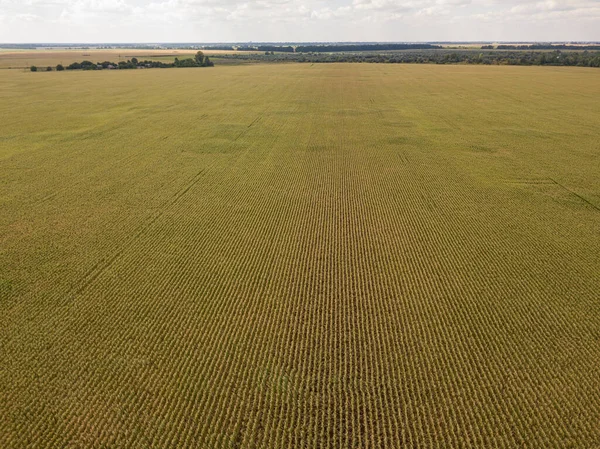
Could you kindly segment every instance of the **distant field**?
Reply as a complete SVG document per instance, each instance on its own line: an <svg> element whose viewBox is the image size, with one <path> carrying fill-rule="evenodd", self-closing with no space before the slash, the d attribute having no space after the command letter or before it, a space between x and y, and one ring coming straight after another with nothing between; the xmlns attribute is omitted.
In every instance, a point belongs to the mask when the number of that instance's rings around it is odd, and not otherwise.
<svg viewBox="0 0 600 449"><path fill-rule="evenodd" d="M422 448L591 448L600 446L600 79L595 69L568 68L337 64L282 64L199 69L45 73L0 70L0 448L167 448L397 447Z"/></svg>
<svg viewBox="0 0 600 449"><path fill-rule="evenodd" d="M198 50L162 50L118 49L116 50L5 50L0 50L0 68L27 68L33 65L43 68L49 66L54 67L59 64L68 65L74 62L79 62L83 60L90 60L93 62L99 62L108 61L112 62L125 61L134 57L140 59L157 60L165 62L172 62L175 57L183 58L192 57ZM222 54L234 54L239 52L229 51L219 51L205 50L204 53L210 56Z"/></svg>

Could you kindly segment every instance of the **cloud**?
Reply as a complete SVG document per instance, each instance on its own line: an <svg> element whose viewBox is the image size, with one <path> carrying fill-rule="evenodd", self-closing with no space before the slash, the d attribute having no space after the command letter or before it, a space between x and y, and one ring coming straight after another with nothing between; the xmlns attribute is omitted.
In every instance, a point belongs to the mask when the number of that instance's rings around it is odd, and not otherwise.
<svg viewBox="0 0 600 449"><path fill-rule="evenodd" d="M5 25L0 28L0 41L62 40L119 41L206 41L247 40L262 41L371 40L416 41L431 40L565 40L600 40L600 0L308 0L0 0L0 17ZM102 32L108 27L112 28L110 33ZM61 23L58 30L51 25Z"/></svg>

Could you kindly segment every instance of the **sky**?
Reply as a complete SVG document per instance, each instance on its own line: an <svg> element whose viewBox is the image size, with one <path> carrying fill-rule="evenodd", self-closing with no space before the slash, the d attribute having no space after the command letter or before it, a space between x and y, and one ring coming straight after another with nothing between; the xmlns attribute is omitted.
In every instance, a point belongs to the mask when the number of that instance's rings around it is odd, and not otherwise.
<svg viewBox="0 0 600 449"><path fill-rule="evenodd" d="M315 42L378 41L401 42L447 41L600 41L600 0L546 0L542 1L490 0L0 0L0 43L93 43L234 42Z"/></svg>

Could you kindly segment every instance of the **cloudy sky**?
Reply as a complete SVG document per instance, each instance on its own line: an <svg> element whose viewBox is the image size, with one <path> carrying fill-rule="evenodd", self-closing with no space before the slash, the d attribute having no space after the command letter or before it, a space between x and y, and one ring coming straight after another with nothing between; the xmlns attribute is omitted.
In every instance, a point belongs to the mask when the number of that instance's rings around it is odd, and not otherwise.
<svg viewBox="0 0 600 449"><path fill-rule="evenodd" d="M0 0L0 42L167 42L314 41L430 41L441 40L464 41L600 41L600 0L351 0Z"/></svg>

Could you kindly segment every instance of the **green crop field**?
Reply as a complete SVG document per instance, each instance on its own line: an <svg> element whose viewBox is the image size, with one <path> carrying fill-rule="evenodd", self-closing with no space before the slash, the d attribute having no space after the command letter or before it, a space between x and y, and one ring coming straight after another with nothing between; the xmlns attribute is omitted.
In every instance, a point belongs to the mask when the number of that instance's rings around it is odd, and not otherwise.
<svg viewBox="0 0 600 449"><path fill-rule="evenodd" d="M27 73L17 70L0 70L0 448L516 448L600 448L600 73L597 69L365 64L282 64L167 70Z"/></svg>

